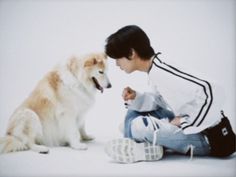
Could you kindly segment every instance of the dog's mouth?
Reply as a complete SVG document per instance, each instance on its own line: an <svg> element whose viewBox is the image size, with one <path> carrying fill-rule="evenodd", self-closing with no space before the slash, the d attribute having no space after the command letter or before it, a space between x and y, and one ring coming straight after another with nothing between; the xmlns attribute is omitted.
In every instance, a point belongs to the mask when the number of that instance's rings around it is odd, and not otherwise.
<svg viewBox="0 0 236 177"><path fill-rule="evenodd" d="M94 77L92 77L92 79L94 83L96 88L101 91L102 94L103 92L103 87L99 84L98 80Z"/></svg>

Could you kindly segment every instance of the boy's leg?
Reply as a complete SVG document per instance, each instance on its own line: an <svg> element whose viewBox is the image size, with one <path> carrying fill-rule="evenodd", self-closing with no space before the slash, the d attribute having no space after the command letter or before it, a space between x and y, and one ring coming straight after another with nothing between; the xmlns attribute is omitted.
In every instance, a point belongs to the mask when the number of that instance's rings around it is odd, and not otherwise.
<svg viewBox="0 0 236 177"><path fill-rule="evenodd" d="M132 121L137 118L137 117L142 116L150 115L155 117L159 119L167 118L170 121L175 117L174 113L171 111L160 107L156 110L149 112L140 112L132 110L128 110L125 118L124 127L124 137L128 138L132 138L131 125Z"/></svg>
<svg viewBox="0 0 236 177"><path fill-rule="evenodd" d="M139 116L143 114L142 113L132 110L128 110L125 118L124 125L124 137L127 138L132 138L131 127L130 129L132 121Z"/></svg>
<svg viewBox="0 0 236 177"><path fill-rule="evenodd" d="M149 112L148 115L150 115L159 119L168 119L170 121L174 119L175 118L175 114L171 111L160 107L161 108L159 108L156 110Z"/></svg>
<svg viewBox="0 0 236 177"><path fill-rule="evenodd" d="M153 143L154 139L156 139L154 143L157 145L163 146L172 150L180 153L185 154L189 151L191 146L195 149L193 149L193 154L196 155L209 155L210 153L210 147L204 135L200 133L196 134L187 135L182 132L179 128L169 123L168 121L155 119L156 118L146 116L146 117L135 119L132 123L131 129L133 136L134 139L139 142L146 141ZM153 127L153 123L155 123L158 128L157 132ZM155 138L153 137L156 136Z"/></svg>
<svg viewBox="0 0 236 177"><path fill-rule="evenodd" d="M153 117L147 116L139 116L134 119L133 120L131 125L132 137L134 140L127 138L116 139L109 141L105 147L105 151L110 157L116 161L123 163L131 163L139 161L151 161L160 160L163 155L163 150L162 146L166 147L180 153L185 154L192 149L192 153L195 155L210 155L210 147L205 138L203 134L198 134L186 135L177 127L169 123L168 120L159 120Z"/></svg>
<svg viewBox="0 0 236 177"><path fill-rule="evenodd" d="M128 110L125 120L124 127L124 137L126 138L115 139L111 141L109 141L105 147L105 151L108 155L109 156L116 161L123 163L131 163L139 161L152 161L161 159L163 155L163 147L161 146L154 145L147 142L139 143L137 143L133 140L133 136L131 131L131 127L132 123L135 119L138 119L143 117L149 113L147 112L139 112L132 110Z"/></svg>
<svg viewBox="0 0 236 177"><path fill-rule="evenodd" d="M174 118L174 114L170 111L166 110L162 108L157 109L157 110L149 112L140 112L132 110L128 110L127 114L125 118L124 127L124 137L126 138L113 140L107 143L106 148L105 148L108 155L112 157L115 160L124 163L130 163L138 161L152 161L161 159L163 155L163 147L158 145L150 144L151 143L140 141L143 143L137 143L133 140L133 137L131 129L132 122L137 119L141 119L146 116L148 115L152 115L156 117L161 119L163 118L167 118L170 120ZM140 133L146 133L141 131Z"/></svg>

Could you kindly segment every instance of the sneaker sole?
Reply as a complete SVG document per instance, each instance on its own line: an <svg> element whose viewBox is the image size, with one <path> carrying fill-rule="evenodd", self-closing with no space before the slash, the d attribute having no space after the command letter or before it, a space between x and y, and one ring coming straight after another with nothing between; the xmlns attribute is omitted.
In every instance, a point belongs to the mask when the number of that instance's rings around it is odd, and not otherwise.
<svg viewBox="0 0 236 177"><path fill-rule="evenodd" d="M117 139L109 141L106 145L105 148L105 152L114 160L121 163L132 163L140 161L156 161L161 159L163 155L163 147L161 146L156 146L158 145L153 146L152 144L144 142L145 143L137 143L134 141L128 138L120 138L122 139Z"/></svg>

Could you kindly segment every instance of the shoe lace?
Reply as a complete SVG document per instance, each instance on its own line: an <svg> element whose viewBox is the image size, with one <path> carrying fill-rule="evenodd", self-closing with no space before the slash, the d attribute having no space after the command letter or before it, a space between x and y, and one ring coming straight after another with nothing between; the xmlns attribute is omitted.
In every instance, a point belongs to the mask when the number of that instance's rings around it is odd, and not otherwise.
<svg viewBox="0 0 236 177"><path fill-rule="evenodd" d="M152 143L153 147L156 145L157 141L157 133L159 130L159 128L157 126L156 118L151 116L148 116L149 119L152 123L154 128L153 137L153 141ZM194 154L194 150L195 146L191 144L189 146L190 153L190 157L189 160L192 161L193 159ZM181 131L181 129L177 129L177 131ZM173 132L176 133L178 132Z"/></svg>
<svg viewBox="0 0 236 177"><path fill-rule="evenodd" d="M155 146L157 141L157 133L159 130L156 123L156 118L152 117L153 116L148 116L149 120L151 121L154 128L153 136L153 140L152 145Z"/></svg>
<svg viewBox="0 0 236 177"><path fill-rule="evenodd" d="M189 146L190 154L190 159L188 160L192 161L193 159L193 154L195 146L194 147L191 143Z"/></svg>

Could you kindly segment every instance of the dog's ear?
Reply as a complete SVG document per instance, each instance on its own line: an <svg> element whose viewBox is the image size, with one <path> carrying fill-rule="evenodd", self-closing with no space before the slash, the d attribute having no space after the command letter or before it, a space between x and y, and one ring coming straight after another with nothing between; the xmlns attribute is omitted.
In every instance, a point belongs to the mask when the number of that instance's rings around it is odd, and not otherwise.
<svg viewBox="0 0 236 177"><path fill-rule="evenodd" d="M106 59L108 58L106 53L102 53L103 58Z"/></svg>
<svg viewBox="0 0 236 177"><path fill-rule="evenodd" d="M97 62L96 58L92 58L92 59L86 61L84 65L84 67L89 67L97 64Z"/></svg>
<svg viewBox="0 0 236 177"><path fill-rule="evenodd" d="M78 70L78 65L76 57L71 57L68 62L67 65L68 70L72 72L70 73L73 73L75 76Z"/></svg>
<svg viewBox="0 0 236 177"><path fill-rule="evenodd" d="M104 53L99 53L97 56L97 63L100 64L104 64L104 60L105 62L107 58L107 55Z"/></svg>

